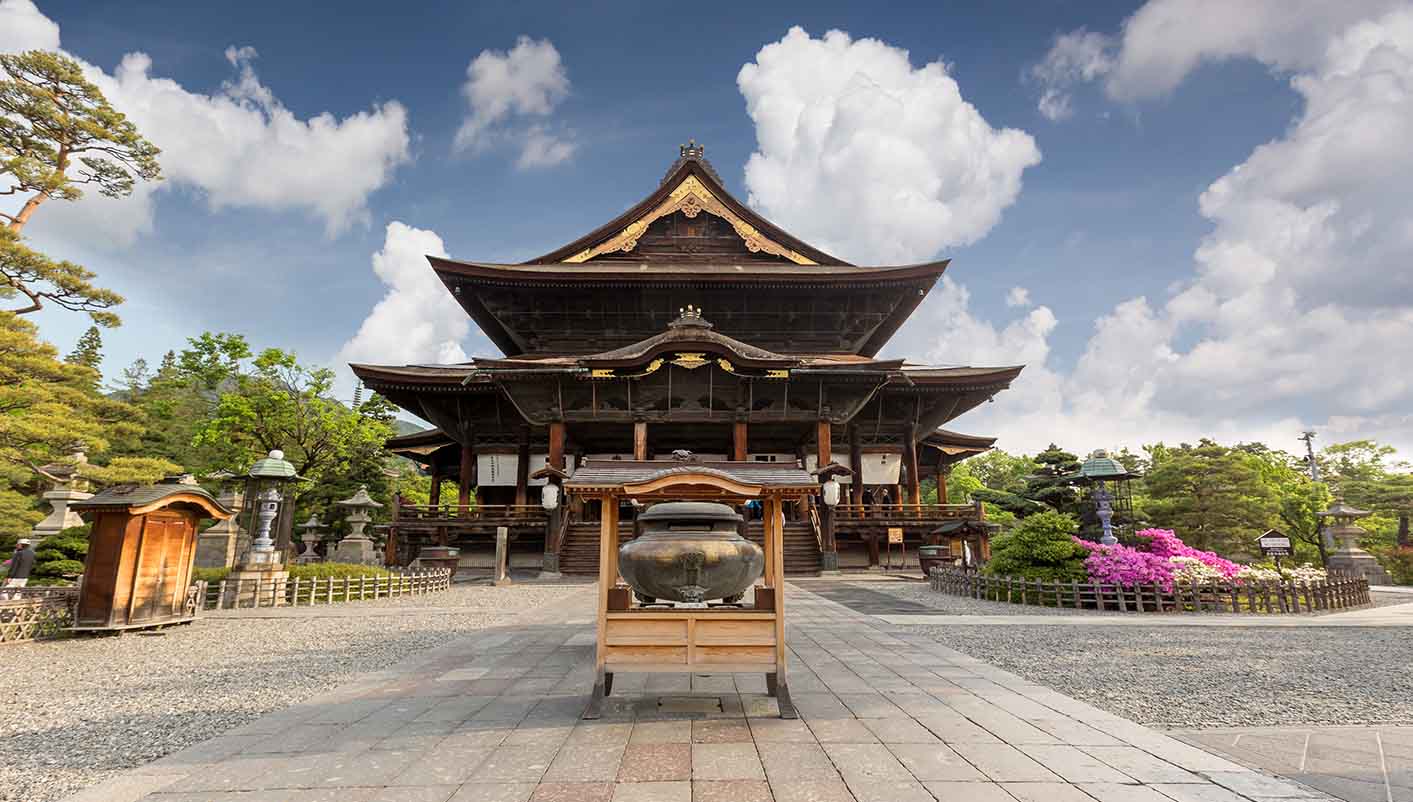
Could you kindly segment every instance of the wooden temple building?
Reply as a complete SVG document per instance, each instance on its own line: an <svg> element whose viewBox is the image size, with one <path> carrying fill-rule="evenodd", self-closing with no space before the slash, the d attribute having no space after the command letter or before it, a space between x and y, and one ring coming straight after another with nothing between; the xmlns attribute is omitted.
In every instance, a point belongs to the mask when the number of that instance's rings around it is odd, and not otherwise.
<svg viewBox="0 0 1413 802"><path fill-rule="evenodd" d="M919 485L927 477L943 477L954 463L992 447L993 438L963 435L941 427L1008 387L1022 367L927 366L877 355L946 271L948 261L898 266L858 266L834 257L784 232L731 196L697 145L684 146L660 185L637 205L576 241L522 264L496 264L429 257L430 269L503 355L452 365L351 365L363 384L436 428L391 439L388 448L421 464L436 479L430 505L397 504L388 544L389 561L405 564L428 544L487 548L498 525L511 528L514 565L593 575L598 567L601 508L575 500L551 514L539 502L544 484L564 482L585 460L681 460L687 452L700 460L796 463L819 476L838 475L846 496L832 511L812 501L787 512L783 542L785 571L799 573L878 564L890 534L901 530L909 551L926 540L950 540L959 556L963 538L976 537L971 553L986 554L980 505L949 504L940 480L937 504L922 504ZM632 507L620 513L621 538L632 536ZM456 482L457 498L440 497L440 480ZM760 539L759 520L747 534Z"/></svg>

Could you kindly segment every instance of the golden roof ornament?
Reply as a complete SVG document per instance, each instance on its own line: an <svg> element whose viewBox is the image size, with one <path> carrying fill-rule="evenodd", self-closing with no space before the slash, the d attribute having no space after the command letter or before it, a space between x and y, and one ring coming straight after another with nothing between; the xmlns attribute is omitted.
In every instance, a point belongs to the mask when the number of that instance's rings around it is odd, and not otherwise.
<svg viewBox="0 0 1413 802"><path fill-rule="evenodd" d="M704 156L704 145L697 144L694 138L687 143L679 146L680 157L685 158L702 159Z"/></svg>

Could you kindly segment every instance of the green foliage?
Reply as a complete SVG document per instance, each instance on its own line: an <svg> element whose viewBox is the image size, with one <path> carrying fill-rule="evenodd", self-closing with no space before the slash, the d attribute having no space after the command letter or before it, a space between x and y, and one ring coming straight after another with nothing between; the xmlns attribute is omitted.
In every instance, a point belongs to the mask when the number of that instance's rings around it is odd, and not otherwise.
<svg viewBox="0 0 1413 802"><path fill-rule="evenodd" d="M1278 507L1278 493L1262 476L1267 463L1259 456L1204 439L1195 447L1185 443L1175 449L1160 445L1148 447L1152 467L1144 479L1147 501L1144 509L1155 524L1174 530L1186 542L1196 548L1239 557L1251 556L1256 538L1273 524Z"/></svg>
<svg viewBox="0 0 1413 802"><path fill-rule="evenodd" d="M20 538L28 535L33 526L44 518L44 513L37 507L37 499L33 496L24 494L10 486L8 482L0 477L0 554L8 555L12 552L16 541Z"/></svg>
<svg viewBox="0 0 1413 802"><path fill-rule="evenodd" d="M66 582L84 571L83 561L88 551L89 525L66 528L56 534L41 541L35 545L36 561L32 576L35 584L57 584Z"/></svg>
<svg viewBox="0 0 1413 802"><path fill-rule="evenodd" d="M193 569L192 578L192 582L204 581L210 584L216 584L227 578L231 570L229 567L219 567L205 568L197 567Z"/></svg>
<svg viewBox="0 0 1413 802"><path fill-rule="evenodd" d="M994 539L992 543L992 558L985 568L987 574L1022 577L1029 579L1061 581L1083 580L1086 575L1083 563L1086 551L1072 539L1079 529L1073 516L1051 510L1031 514L1019 521L1013 528Z"/></svg>
<svg viewBox="0 0 1413 802"><path fill-rule="evenodd" d="M98 326L90 326L79 339L74 348L64 359L66 363L83 365L92 369L96 372L101 370L102 354L102 338Z"/></svg>
<svg viewBox="0 0 1413 802"><path fill-rule="evenodd" d="M387 576L391 571L381 567L347 563L326 563L295 564L288 566L290 578L312 579L316 577L320 579L369 576Z"/></svg>
<svg viewBox="0 0 1413 802"><path fill-rule="evenodd" d="M1401 549L1385 546L1376 546L1372 551L1380 563L1390 574L1395 584L1400 585L1413 585L1413 549Z"/></svg>
<svg viewBox="0 0 1413 802"><path fill-rule="evenodd" d="M0 298L8 299L23 295L21 305L8 311L15 314L37 313L47 303L69 310L87 313L99 326L112 327L119 324L119 316L107 310L123 302L121 295L92 285L95 274L79 265L66 261L56 261L26 246L17 230L0 227Z"/></svg>

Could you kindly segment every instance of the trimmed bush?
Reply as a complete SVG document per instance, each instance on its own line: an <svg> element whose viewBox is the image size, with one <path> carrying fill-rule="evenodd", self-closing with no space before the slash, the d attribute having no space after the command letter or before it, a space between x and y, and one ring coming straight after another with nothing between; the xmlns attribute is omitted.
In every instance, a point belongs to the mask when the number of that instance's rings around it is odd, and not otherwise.
<svg viewBox="0 0 1413 802"><path fill-rule="evenodd" d="M202 568L198 567L193 569L192 582L204 581L210 584L216 584L227 578L231 569L223 567L219 568Z"/></svg>
<svg viewBox="0 0 1413 802"><path fill-rule="evenodd" d="M288 569L290 579L300 578L304 579L319 578L319 579L368 576L384 576L391 573L384 567L345 563L312 563L290 565Z"/></svg>
<svg viewBox="0 0 1413 802"><path fill-rule="evenodd" d="M1087 577L1084 561L1087 552L1073 540L1079 526L1072 516L1054 511L1046 511L1027 516L1009 531L995 538L992 543L992 556L984 570L990 575L1023 577L1027 579L1055 581L1084 581Z"/></svg>

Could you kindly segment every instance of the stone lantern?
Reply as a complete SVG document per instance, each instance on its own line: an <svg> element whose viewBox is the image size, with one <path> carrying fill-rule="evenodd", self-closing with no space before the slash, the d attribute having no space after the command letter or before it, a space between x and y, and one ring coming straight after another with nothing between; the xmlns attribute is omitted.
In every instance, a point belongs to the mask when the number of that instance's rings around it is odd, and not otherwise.
<svg viewBox="0 0 1413 802"><path fill-rule="evenodd" d="M1337 497L1329 509L1317 514L1320 518L1326 520L1325 532L1334 545L1334 551L1328 556L1327 569L1352 576L1365 578L1371 585L1388 585L1393 584L1390 576L1373 556L1359 547L1357 540L1368 532L1353 522L1373 514L1369 511L1360 510L1345 503L1342 497Z"/></svg>
<svg viewBox="0 0 1413 802"><path fill-rule="evenodd" d="M249 546L250 532L241 525L241 516L237 514L200 532L197 537L196 559L195 566L201 568L230 568L244 555ZM238 511L243 510L244 500L243 483L235 480L244 478L225 469L206 474L203 478L208 482L216 484L220 490L217 500L225 508Z"/></svg>
<svg viewBox="0 0 1413 802"><path fill-rule="evenodd" d="M283 604L283 584L288 578L283 548L276 549L276 538L286 545L292 522L293 505L288 488L300 479L291 463L284 459L283 451L276 449L252 465L245 478L245 499L248 506L247 525L251 538L250 545L228 577L231 594L244 595L240 588L250 586L249 599L236 599L236 605L254 601L257 594L263 601L265 592L270 592L267 603Z"/></svg>
<svg viewBox="0 0 1413 802"><path fill-rule="evenodd" d="M92 494L87 491L87 483L82 477L80 472L87 463L85 454L81 451L74 454L71 463L58 463L42 466L43 470L55 479L52 488L43 494L43 499L51 505L51 513L31 529L30 538L36 541L55 535L67 528L81 526L85 523L76 511L71 510L69 505L92 498Z"/></svg>
<svg viewBox="0 0 1413 802"><path fill-rule="evenodd" d="M317 563L323 559L317 552L315 547L319 543L324 525L318 520L317 515L311 513L309 519L298 527L302 531L301 540L305 550L298 555L297 560L300 564Z"/></svg>
<svg viewBox="0 0 1413 802"><path fill-rule="evenodd" d="M1115 532L1132 524L1132 497L1129 483L1134 477L1123 465L1102 449L1094 451L1082 464L1079 471L1069 477L1072 482L1085 486L1089 502L1093 505L1093 514L1101 528L1100 544L1113 545L1119 542ZM1119 518L1119 524L1115 524L1115 517Z"/></svg>
<svg viewBox="0 0 1413 802"><path fill-rule="evenodd" d="M337 546L336 557L339 562L363 564L373 564L377 562L377 553L373 541L364 532L365 527L372 521L369 511L385 506L368 496L366 485L360 485L357 491L351 498L336 502L337 506L349 508L349 513L345 519L350 526L350 532Z"/></svg>

